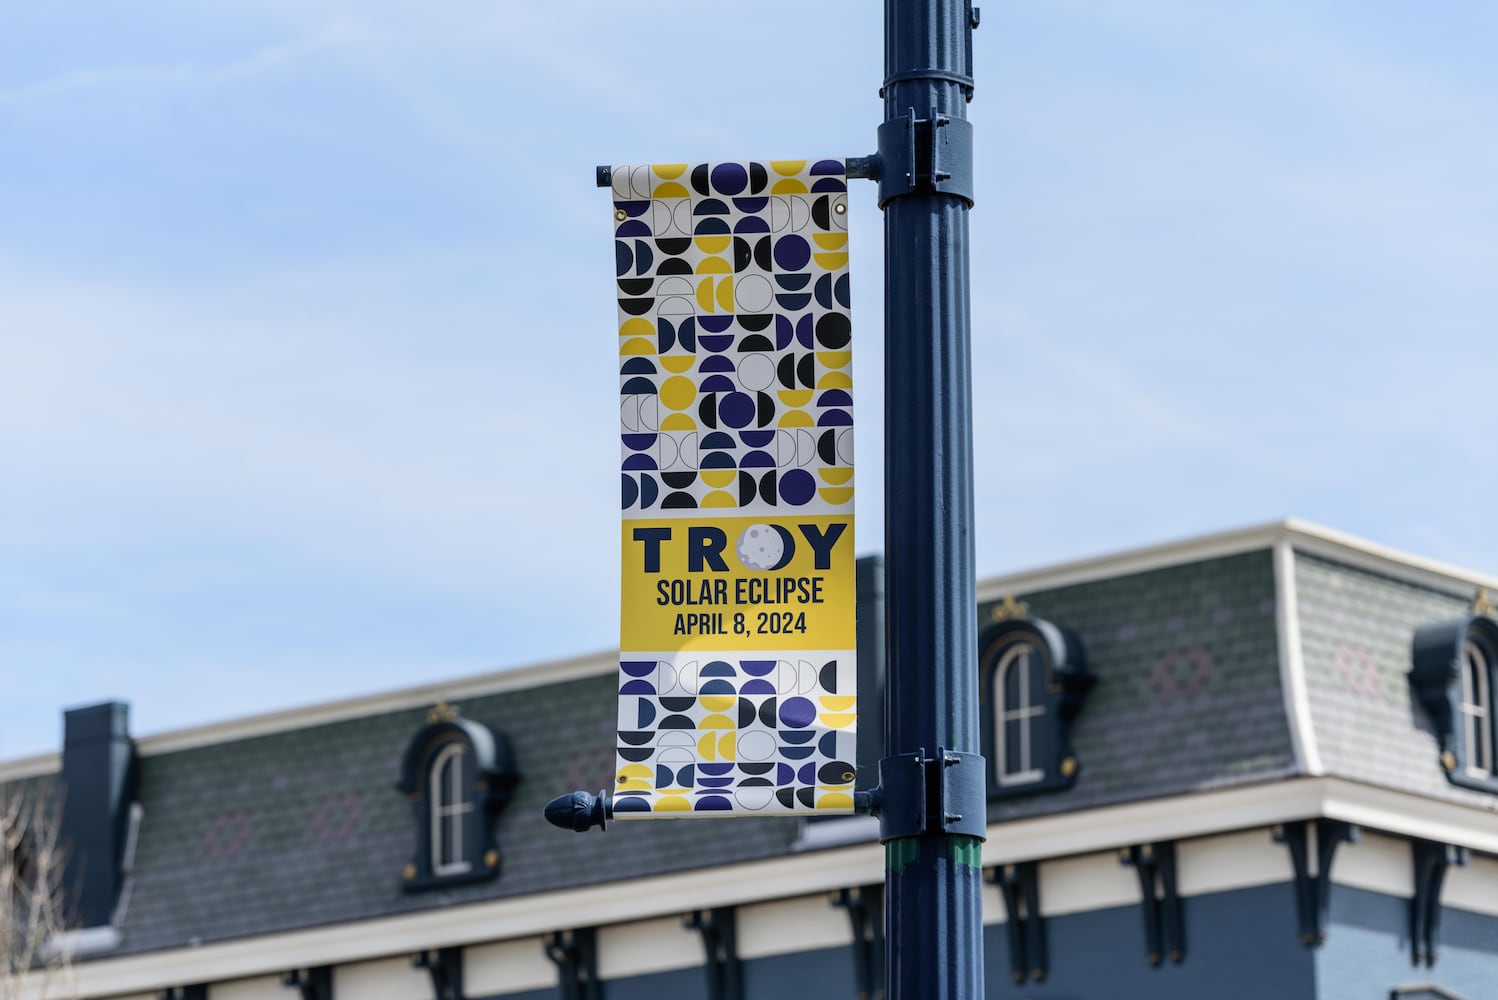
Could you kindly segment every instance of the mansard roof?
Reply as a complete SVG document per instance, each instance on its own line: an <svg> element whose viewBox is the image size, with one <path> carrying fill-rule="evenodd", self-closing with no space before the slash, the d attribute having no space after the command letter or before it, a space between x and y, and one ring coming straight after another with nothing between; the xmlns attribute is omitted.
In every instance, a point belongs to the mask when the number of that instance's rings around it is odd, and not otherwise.
<svg viewBox="0 0 1498 1000"><path fill-rule="evenodd" d="M108 955L131 954L555 891L783 855L796 849L803 825L787 819L612 824L606 833L570 834L547 826L541 808L554 794L611 785L615 716L615 658L608 653L138 739L141 825L118 947ZM1440 771L1432 736L1405 683L1411 634L1423 623L1461 614L1476 586L1498 587L1498 580L1396 553L1300 522L1285 522L1002 577L980 583L980 625L1006 594L1025 601L1031 614L1072 629L1086 645L1089 670L1099 678L1071 732L1081 771L1070 790L991 803L990 821L1030 818L1320 775L1337 776L1467 806L1492 807L1492 797L1450 786ZM400 872L413 850L412 810L394 786L409 741L439 700L510 739L523 780L497 826L504 867L498 880L426 893L403 893ZM0 764L0 783L56 770L55 756Z"/></svg>

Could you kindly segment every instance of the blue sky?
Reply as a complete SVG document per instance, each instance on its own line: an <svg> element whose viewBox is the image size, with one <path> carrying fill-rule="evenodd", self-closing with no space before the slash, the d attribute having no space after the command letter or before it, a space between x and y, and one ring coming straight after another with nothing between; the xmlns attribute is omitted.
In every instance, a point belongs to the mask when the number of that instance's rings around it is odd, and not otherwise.
<svg viewBox="0 0 1498 1000"><path fill-rule="evenodd" d="M863 154L873 150L882 56L878 5L855 0L737 3L342 2L94 3L0 8L0 691L0 759L57 747L62 707L124 697L138 734L601 649L617 640L617 497L610 204L592 182L595 163ZM1173 0L988 3L975 41L978 202L973 214L978 566L984 575L1293 514L1441 560L1497 571L1498 199L1498 14L1491 5L1272 1L1231 7ZM880 223L871 184L852 199L860 551L882 545Z"/></svg>

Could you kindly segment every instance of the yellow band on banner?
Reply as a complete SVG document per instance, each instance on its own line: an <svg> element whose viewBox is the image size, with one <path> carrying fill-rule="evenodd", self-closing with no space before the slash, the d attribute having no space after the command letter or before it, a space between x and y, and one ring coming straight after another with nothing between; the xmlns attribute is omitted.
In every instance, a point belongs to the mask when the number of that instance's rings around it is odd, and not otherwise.
<svg viewBox="0 0 1498 1000"><path fill-rule="evenodd" d="M852 812L856 717L853 429L845 166L837 159L614 167L613 178L620 382L622 513L621 659L614 815L618 819Z"/></svg>
<svg viewBox="0 0 1498 1000"><path fill-rule="evenodd" d="M623 530L623 575L631 584L622 594L621 649L797 650L809 647L851 649L855 646L852 519L846 517L810 516L802 518L739 517L687 523L677 519L626 521Z"/></svg>

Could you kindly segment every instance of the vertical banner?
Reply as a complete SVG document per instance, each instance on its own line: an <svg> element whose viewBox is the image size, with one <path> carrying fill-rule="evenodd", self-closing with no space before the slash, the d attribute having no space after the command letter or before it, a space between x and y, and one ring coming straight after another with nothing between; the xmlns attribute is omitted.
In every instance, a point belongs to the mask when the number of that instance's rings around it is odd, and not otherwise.
<svg viewBox="0 0 1498 1000"><path fill-rule="evenodd" d="M617 771L612 803L615 819L852 812L856 718L853 444L846 177L841 159L626 166L612 168L618 301L622 464L622 588Z"/></svg>

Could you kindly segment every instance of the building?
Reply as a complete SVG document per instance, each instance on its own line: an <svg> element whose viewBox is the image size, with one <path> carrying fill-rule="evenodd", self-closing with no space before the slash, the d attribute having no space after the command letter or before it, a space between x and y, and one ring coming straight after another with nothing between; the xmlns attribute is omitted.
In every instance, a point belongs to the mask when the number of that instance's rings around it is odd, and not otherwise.
<svg viewBox="0 0 1498 1000"><path fill-rule="evenodd" d="M979 584L980 663L990 790L984 909L987 995L1000 999L1498 997L1498 771L1493 760L1498 627L1485 596L1497 581L1292 520L1021 573ZM0 783L12 791L62 778L69 788L63 829L78 845L72 877L82 926L68 934L79 995L90 998L210 1000L492 998L856 998L880 993L882 852L871 817L624 823L578 835L546 826L541 807L557 793L613 784L617 660L608 653L132 740L122 704L69 711L62 753L0 764ZM863 663L878 666L878 566L863 566ZM864 678L860 783L877 755L878 671Z"/></svg>

